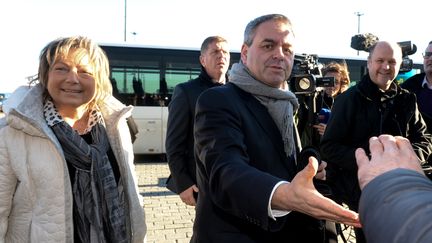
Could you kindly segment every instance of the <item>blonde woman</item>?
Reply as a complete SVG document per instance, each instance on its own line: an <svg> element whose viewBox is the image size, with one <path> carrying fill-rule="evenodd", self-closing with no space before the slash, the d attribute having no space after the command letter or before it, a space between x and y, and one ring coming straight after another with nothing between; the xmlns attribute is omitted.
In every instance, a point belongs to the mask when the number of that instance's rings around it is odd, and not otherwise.
<svg viewBox="0 0 432 243"><path fill-rule="evenodd" d="M112 89L109 78L109 66L107 58L101 48L90 39L83 37L70 37L53 40L41 51L38 76L34 86L28 91L17 106L9 111L5 124L0 130L0 212L0 242L144 242L146 230L142 200L138 192L134 173L132 144L126 121L131 112L131 107L127 107L111 96Z"/></svg>

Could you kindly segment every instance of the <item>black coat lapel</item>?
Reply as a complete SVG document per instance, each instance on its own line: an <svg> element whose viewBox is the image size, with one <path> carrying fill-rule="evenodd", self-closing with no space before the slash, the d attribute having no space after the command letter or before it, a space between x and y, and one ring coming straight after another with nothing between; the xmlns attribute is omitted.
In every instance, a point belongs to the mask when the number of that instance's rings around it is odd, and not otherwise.
<svg viewBox="0 0 432 243"><path fill-rule="evenodd" d="M265 106L260 103L257 99L250 94L241 90L243 95L242 96L245 100L246 106L256 119L262 128L267 133L274 145L276 147L284 161L285 161L287 157L284 151L283 142L280 132L276 124L271 116Z"/></svg>

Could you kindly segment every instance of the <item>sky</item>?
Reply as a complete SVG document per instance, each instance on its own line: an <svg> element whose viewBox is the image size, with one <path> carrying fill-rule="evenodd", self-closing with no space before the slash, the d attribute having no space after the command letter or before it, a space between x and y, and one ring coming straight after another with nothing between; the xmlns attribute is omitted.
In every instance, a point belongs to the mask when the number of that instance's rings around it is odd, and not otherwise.
<svg viewBox="0 0 432 243"><path fill-rule="evenodd" d="M232 51L239 51L243 40L243 31L248 22L258 16L271 13L281 13L290 18L293 23L297 42L295 47L296 53L303 53L327 56L336 56L357 57L358 52L350 47L352 36L358 34L359 20L356 12L360 13L360 33L372 33L381 40L402 41L411 41L417 45L418 52L410 57L416 62L422 63L421 54L432 39L431 32L426 30L426 25L430 23L430 9L424 1L412 0L407 3L396 3L392 0L260 0L86 0L5 0L0 2L0 92L11 92L19 85L27 84L27 77L37 74L39 53L45 45L56 38L77 35L87 36L100 43L125 43L126 32L126 43L142 45L199 48L202 42L207 36L216 35L224 36L228 41ZM360 52L359 57L366 57L367 52Z"/></svg>

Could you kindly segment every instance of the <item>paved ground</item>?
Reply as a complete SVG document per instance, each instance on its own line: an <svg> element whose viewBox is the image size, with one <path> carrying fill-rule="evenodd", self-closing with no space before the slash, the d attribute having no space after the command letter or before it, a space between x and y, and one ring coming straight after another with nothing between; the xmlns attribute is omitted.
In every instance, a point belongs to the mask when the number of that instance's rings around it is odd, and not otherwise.
<svg viewBox="0 0 432 243"><path fill-rule="evenodd" d="M140 162L135 165L138 178L138 184L140 192L144 197L144 204L146 216L146 221L148 229L147 238L147 243L188 243L192 235L192 229L195 212L194 207L187 206L180 200L178 196L172 193L165 188L165 182L169 174L167 163L145 162ZM355 243L355 238L352 236L348 238L348 242ZM350 232L346 230L346 235ZM337 242L343 242L341 239Z"/></svg>
<svg viewBox="0 0 432 243"><path fill-rule="evenodd" d="M166 189L165 182L169 174L169 170L166 163L136 163L136 169L139 189L144 198L144 205L146 216L146 221L148 229L147 238L147 243L185 243L189 242L192 235L192 229L195 212L194 207L188 206L183 203L178 196Z"/></svg>

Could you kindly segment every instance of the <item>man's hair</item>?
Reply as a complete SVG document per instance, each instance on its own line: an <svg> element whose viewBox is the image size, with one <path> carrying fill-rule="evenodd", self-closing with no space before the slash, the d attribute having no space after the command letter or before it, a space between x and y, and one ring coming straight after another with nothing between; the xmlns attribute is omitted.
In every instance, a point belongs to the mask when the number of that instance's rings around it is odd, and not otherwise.
<svg viewBox="0 0 432 243"><path fill-rule="evenodd" d="M216 43L225 42L227 43L227 40L224 38L220 36L209 36L211 37L207 37L203 42L201 46L200 53L203 54L208 48L211 43L216 42Z"/></svg>
<svg viewBox="0 0 432 243"><path fill-rule="evenodd" d="M290 29L291 33L293 33L291 21L285 16L281 14L267 14L269 15L264 15L256 18L249 22L246 27L244 33L244 42L242 42L248 46L252 45L256 30L260 24L271 20L276 21L282 22L287 24L291 27Z"/></svg>
<svg viewBox="0 0 432 243"><path fill-rule="evenodd" d="M369 49L369 53L368 58L369 60L372 56L374 51L378 44L382 44L383 42L387 42L392 48L395 47L399 47L400 53L401 51L401 57L402 55L402 50L401 46L397 43L395 43L384 41L378 41L372 45ZM395 44L397 45L394 45Z"/></svg>

